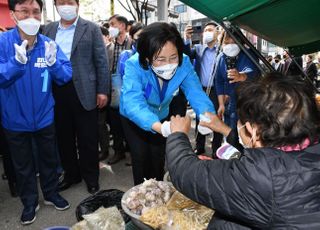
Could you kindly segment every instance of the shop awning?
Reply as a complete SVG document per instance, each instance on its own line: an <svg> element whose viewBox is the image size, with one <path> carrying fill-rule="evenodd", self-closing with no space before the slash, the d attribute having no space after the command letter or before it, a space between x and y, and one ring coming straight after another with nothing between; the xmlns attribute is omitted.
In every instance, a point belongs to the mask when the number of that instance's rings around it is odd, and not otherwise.
<svg viewBox="0 0 320 230"><path fill-rule="evenodd" d="M217 22L228 21L276 45L289 48L292 54L297 55L314 52L320 50L320 33L319 24L320 0L180 0L183 2Z"/></svg>
<svg viewBox="0 0 320 230"><path fill-rule="evenodd" d="M11 19L9 13L8 5L8 1L6 0L0 0L0 26L5 28L9 28L15 26L14 22Z"/></svg>

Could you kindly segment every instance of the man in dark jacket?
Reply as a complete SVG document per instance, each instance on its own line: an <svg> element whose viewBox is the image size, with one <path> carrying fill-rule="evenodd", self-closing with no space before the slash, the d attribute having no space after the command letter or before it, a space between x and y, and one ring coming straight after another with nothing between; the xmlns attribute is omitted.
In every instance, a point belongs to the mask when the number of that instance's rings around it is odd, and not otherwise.
<svg viewBox="0 0 320 230"><path fill-rule="evenodd" d="M320 163L319 124L320 118L315 102L313 93L305 82L296 78L271 75L256 82L246 82L239 87L238 94L239 133L242 141L246 146L240 159L224 160L201 161L193 154L191 145L187 135L190 128L190 119L177 117L171 119L171 129L173 133L167 138L166 161L172 182L175 188L191 199L215 210L215 214L207 229L320 229ZM211 123L199 123L227 136L235 136L236 130L232 130L227 126L215 115L207 114L211 118Z"/></svg>
<svg viewBox="0 0 320 230"><path fill-rule="evenodd" d="M107 104L110 85L108 66L108 62L102 35L99 26L78 16L79 4L79 0L66 1L56 0L54 2L61 19L59 22L53 22L45 27L44 34L56 41L72 63L73 72L72 81L66 85L61 87L54 85L53 90L56 102L55 109L55 115L58 145L62 164L65 174L64 180L59 185L60 191L67 189L74 184L81 182L82 177L86 183L89 194L99 191L98 130L98 125L97 108L101 109Z"/></svg>

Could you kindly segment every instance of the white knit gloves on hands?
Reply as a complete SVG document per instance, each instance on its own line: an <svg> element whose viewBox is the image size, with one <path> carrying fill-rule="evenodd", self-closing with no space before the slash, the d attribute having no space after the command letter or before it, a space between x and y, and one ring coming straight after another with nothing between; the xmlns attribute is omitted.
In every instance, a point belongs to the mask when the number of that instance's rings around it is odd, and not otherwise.
<svg viewBox="0 0 320 230"><path fill-rule="evenodd" d="M28 59L27 60L26 52L26 48L28 44L28 41L26 40L24 40L21 45L22 46L18 46L15 42L14 46L15 50L15 58L18 62L22 64L26 64Z"/></svg>
<svg viewBox="0 0 320 230"><path fill-rule="evenodd" d="M166 121L162 123L161 128L161 132L163 136L163 137L167 137L171 134L170 123L169 121Z"/></svg>
<svg viewBox="0 0 320 230"><path fill-rule="evenodd" d="M56 58L57 50L56 43L54 41L50 41L50 42L45 41L45 58L47 66L51 66L56 62Z"/></svg>
<svg viewBox="0 0 320 230"><path fill-rule="evenodd" d="M201 125L198 125L198 132L203 135L206 135L212 133L212 130L208 128ZM200 117L200 121L209 122L211 121L210 118L209 118L206 116L202 114L200 114L199 119Z"/></svg>

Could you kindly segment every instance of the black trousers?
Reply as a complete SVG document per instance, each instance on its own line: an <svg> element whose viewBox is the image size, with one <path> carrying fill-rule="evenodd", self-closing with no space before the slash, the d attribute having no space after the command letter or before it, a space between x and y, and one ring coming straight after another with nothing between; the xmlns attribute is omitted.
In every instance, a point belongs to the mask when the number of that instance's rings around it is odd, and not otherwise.
<svg viewBox="0 0 320 230"><path fill-rule="evenodd" d="M107 153L109 150L109 130L107 126L106 119L107 121L107 107L105 107L103 108L98 110L98 136L101 153Z"/></svg>
<svg viewBox="0 0 320 230"><path fill-rule="evenodd" d="M79 100L73 84L74 83L70 82L62 87L54 85L53 91L56 103L55 106L55 114L57 137L59 151L62 165L65 172L65 179L71 182L82 177L88 186L94 186L98 185L99 171L98 148L98 120L97 109L95 109L88 111L84 109Z"/></svg>
<svg viewBox="0 0 320 230"><path fill-rule="evenodd" d="M169 111L169 115L168 117L179 115L183 117L186 115L187 107L187 100L185 96L182 91L183 90L179 90L179 93L174 97L173 98L171 104L170 102Z"/></svg>
<svg viewBox="0 0 320 230"><path fill-rule="evenodd" d="M219 133L215 132L213 132L212 149L212 155L215 156L216 151L221 145L223 137L223 135ZM201 134L198 132L197 131L196 144L196 149L201 152L202 151L206 150L205 149L206 136ZM218 98L214 87L212 87L209 96L210 100L212 101L216 110L219 108ZM199 122L198 118L197 120L196 118L196 127L198 126ZM205 91L208 89L205 87L202 89Z"/></svg>
<svg viewBox="0 0 320 230"><path fill-rule="evenodd" d="M11 182L11 184L16 183L16 178L14 168L12 161L10 152L8 144L3 130L2 126L0 126L0 155L2 155L4 172L7 177L9 185Z"/></svg>
<svg viewBox="0 0 320 230"><path fill-rule="evenodd" d="M121 121L121 116L119 110L119 108L113 108L109 107L109 118L110 132L113 136L113 147L115 154L124 154L125 150L125 137L122 124Z"/></svg>
<svg viewBox="0 0 320 230"><path fill-rule="evenodd" d="M15 132L4 129L5 134L7 139L16 175L18 193L24 206L26 207L35 206L38 204L38 196L36 172L35 161L38 162L40 177L40 184L45 199L57 194L58 179L57 170L58 164L58 160L56 152L55 133L54 126L53 124L35 132ZM32 139L37 147L38 151L37 159L34 159L34 155L32 149Z"/></svg>
<svg viewBox="0 0 320 230"><path fill-rule="evenodd" d="M158 180L163 180L164 173L165 155L165 143L166 139L162 135L158 134L154 134L150 132L145 131L126 118L122 116L122 122L126 137L131 151L132 165L134 184L137 185L143 182L145 177L146 179L155 178Z"/></svg>

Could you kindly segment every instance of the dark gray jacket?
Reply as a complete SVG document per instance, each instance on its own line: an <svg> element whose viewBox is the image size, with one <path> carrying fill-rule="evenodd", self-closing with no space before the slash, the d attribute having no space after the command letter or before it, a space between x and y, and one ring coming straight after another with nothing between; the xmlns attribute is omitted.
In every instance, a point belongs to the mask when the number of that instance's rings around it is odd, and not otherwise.
<svg viewBox="0 0 320 230"><path fill-rule="evenodd" d="M106 50L101 31L98 25L79 17L76 27L72 45L72 48L70 60L72 65L73 75L73 82L79 99L83 107L88 111L96 108L97 102L97 94L104 94L106 95L110 93L110 74L108 66L108 60L106 54ZM55 39L59 22L52 22L45 27L44 34L54 40Z"/></svg>
<svg viewBox="0 0 320 230"><path fill-rule="evenodd" d="M243 155L240 159L203 161L198 159L193 153L191 144L186 134L180 133L174 133L167 138L166 161L173 185L181 192L191 199L217 211L210 223L208 229L320 229L320 144L309 147L303 151L286 152L273 148L265 148L245 149Z"/></svg>

